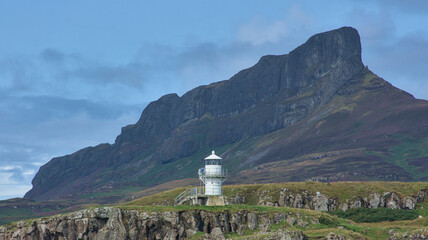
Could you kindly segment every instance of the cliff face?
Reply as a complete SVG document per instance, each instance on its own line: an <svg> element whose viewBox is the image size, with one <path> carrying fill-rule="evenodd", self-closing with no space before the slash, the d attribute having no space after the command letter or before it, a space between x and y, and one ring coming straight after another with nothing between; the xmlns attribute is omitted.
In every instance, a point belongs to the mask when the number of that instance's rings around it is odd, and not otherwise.
<svg viewBox="0 0 428 240"><path fill-rule="evenodd" d="M286 55L262 57L257 64L236 74L231 79L196 88L179 97L175 94L166 95L148 105L136 124L124 127L113 145L105 144L81 150L73 154L53 159L41 168L33 180L33 189L26 194L26 198L41 199L63 198L77 193L99 191L130 185L147 187L172 180L196 176L196 170L202 164L199 160L214 147L226 158L232 159L227 167L233 173L268 162L288 159L305 154L330 150L354 148L359 146L342 146L345 138L333 139L341 135L332 131L319 134L319 126L334 125L337 130L348 132L352 130L358 117L357 113L349 119L344 118L342 125L336 118L351 106L378 107L371 112L382 115L390 106L376 106L368 102L369 97L360 98L355 96L362 92L371 92L367 96L376 95L379 103L390 102L391 95L402 100L399 106L409 106L415 101L410 95L400 92L378 77L376 81L366 80L369 71L362 65L360 39L357 31L350 26L315 35L305 43ZM408 116L408 112L400 115L402 109L394 113L399 119L391 125L386 121L387 130L375 136L412 131L406 128L422 128L422 138L427 136L427 123L411 126L408 118L403 120L401 116ZM387 166L379 179L387 180L393 170L403 180L414 180L412 174L371 154L375 164ZM417 121L428 114L428 105L425 101L411 111L411 115L418 115L412 120ZM364 147L371 145L368 141L374 138L372 129L367 129L366 140L358 142ZM326 177L319 174L299 174L304 179L295 179L292 174L287 174L289 180L304 180L310 177ZM311 139L304 139L305 131ZM393 111L388 111L385 116L389 117ZM284 180L276 176L273 181ZM370 178L363 174L362 179ZM389 142L389 146L397 142ZM421 164L418 159L415 164Z"/></svg>
<svg viewBox="0 0 428 240"><path fill-rule="evenodd" d="M0 239L4 240L19 239L45 240L54 239L111 239L120 240L153 239L166 240L187 239L222 240L226 238L236 238L239 234L239 239L300 240L309 239L306 235L322 239L338 240L347 239L382 239L388 237L388 239L426 239L428 232L426 228L426 220L421 219L391 223L383 222L387 226L378 225L374 227L366 224L360 225L322 213L318 213L307 210L287 209L263 208L270 211L260 211L261 207L257 209L210 211L197 209L178 211L157 211L129 210L118 208L106 207L89 210L83 210L64 215L41 219L29 222L19 222L5 227L0 225Z"/></svg>
<svg viewBox="0 0 428 240"><path fill-rule="evenodd" d="M14 229L8 229L0 226L0 239L31 239L35 240L44 239L133 239L183 239L191 237L199 232L205 233L204 239L224 239L224 234L236 233L243 234L245 230L254 231L259 228L261 232L266 232L273 225L287 219L291 226L298 225L307 226L308 222L292 213L278 213L274 216L267 213L262 213L243 211L232 213L228 211L218 212L212 212L201 210L154 212L142 212L134 210L125 210L117 208L106 207L89 210L84 210L61 216L53 217L47 220L38 220L31 223L19 222ZM298 240L305 239L301 231L281 231L275 234L270 234L270 239L285 239ZM309 217L315 223L320 222L314 217Z"/></svg>

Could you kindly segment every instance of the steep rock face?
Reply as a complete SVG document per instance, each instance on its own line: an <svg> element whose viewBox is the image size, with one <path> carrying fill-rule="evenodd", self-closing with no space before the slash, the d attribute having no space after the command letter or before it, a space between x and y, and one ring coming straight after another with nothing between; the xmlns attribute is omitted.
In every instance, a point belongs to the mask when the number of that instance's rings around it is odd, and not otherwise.
<svg viewBox="0 0 428 240"><path fill-rule="evenodd" d="M33 180L33 188L24 197L38 199L47 199L66 196L77 192L98 190L116 184L131 183L142 185L139 177L160 164L170 163L192 155L201 149L221 146L233 143L250 136L259 136L291 125L306 117L329 102L342 87L356 74L362 70L360 38L356 29L345 27L335 30L315 35L304 44L292 51L287 55L262 57L256 65L237 74L229 80L195 88L180 97L175 94L165 95L158 100L149 104L136 124L124 127L113 145L104 144L93 148L84 149L74 154L54 159L42 167ZM161 174L150 179L153 183L162 178Z"/></svg>
<svg viewBox="0 0 428 240"><path fill-rule="evenodd" d="M272 224L276 224L287 219L293 219L291 226L297 221L308 224L299 217L292 213L277 213L273 215L266 213L254 213L246 211L231 213L227 211L221 212L212 212L201 210L174 212L141 212L134 210L124 210L117 208L106 207L89 210L84 210L61 216L56 216L46 220L40 219L31 223L19 222L13 230L5 227L0 227L0 239L4 240L15 239L115 239L183 239L194 236L198 232L204 232L206 239L224 239L224 234L231 233L237 233L243 235L245 230L253 231L257 229L266 233ZM306 238L301 231L280 231L267 239L279 239L302 240ZM319 222L313 216L310 221Z"/></svg>
<svg viewBox="0 0 428 240"><path fill-rule="evenodd" d="M162 137L163 142L156 150L154 160L162 162L172 161L192 154L202 147L209 146L213 147L228 144L247 136L264 134L284 127L296 122L326 103L352 76L362 69L360 40L357 31L351 28L344 28L313 36L304 44L287 55L277 56L265 56L254 66L238 73L229 80L195 88L182 96L168 95L149 105L136 125L126 129L116 141L123 144L123 138L129 138L128 134L137 134L150 142L157 142L146 138L155 135ZM196 140L194 136L197 131L206 132L206 137ZM139 129L153 130L153 134L146 132L140 132ZM166 101L170 111L163 111Z"/></svg>
<svg viewBox="0 0 428 240"><path fill-rule="evenodd" d="M358 73L343 86L329 103L309 116L290 127L278 130L254 140L249 154L236 151L227 155L227 159L246 159L252 168L239 172L236 177L229 179L231 183L252 182L264 183L275 182L304 181L309 180L326 182L345 181L371 181L376 180L385 181L426 181L428 174L428 166L424 160L428 158L428 151L420 149L428 149L428 122L424 119L428 118L428 101L414 99L410 94L398 89L365 68Z"/></svg>

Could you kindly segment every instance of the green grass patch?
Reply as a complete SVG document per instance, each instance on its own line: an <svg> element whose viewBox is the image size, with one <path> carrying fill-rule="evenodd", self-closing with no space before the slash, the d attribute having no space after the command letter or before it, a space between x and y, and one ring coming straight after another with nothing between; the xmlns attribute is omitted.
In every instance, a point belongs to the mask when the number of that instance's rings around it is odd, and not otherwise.
<svg viewBox="0 0 428 240"><path fill-rule="evenodd" d="M200 231L196 232L196 234L188 238L185 239L189 240L200 240L201 238L205 233Z"/></svg>
<svg viewBox="0 0 428 240"><path fill-rule="evenodd" d="M371 208L356 208L354 209L350 209L346 211L334 211L328 212L341 218L349 219L353 221L361 223L362 222L371 222L369 223L378 222L390 221L407 220L412 220L417 218L419 214L416 210L391 209L385 208L369 209Z"/></svg>
<svg viewBox="0 0 428 240"><path fill-rule="evenodd" d="M368 152L368 154L377 156L382 158L402 168L411 174L416 180L421 179L428 176L428 171L423 171L419 170L417 166L409 165L408 160L420 158L428 156L428 138L417 138L400 135L394 135L393 137L399 141L400 143L394 146L390 147L387 154L376 152Z"/></svg>
<svg viewBox="0 0 428 240"><path fill-rule="evenodd" d="M204 163L203 159L211 152L212 148L202 148L197 152L188 157L183 158L176 161L166 163L158 165L146 173L141 176L138 180L140 182L144 185L153 185L153 183L162 183L178 179L189 178L193 178L197 173L198 169L204 167ZM220 155L230 148L231 144L221 146L215 148L217 154ZM177 162L182 163L177 166Z"/></svg>
<svg viewBox="0 0 428 240"><path fill-rule="evenodd" d="M424 217L428 217L428 200L425 200L425 201L421 203L417 203L416 206L416 210L418 213L420 215Z"/></svg>
<svg viewBox="0 0 428 240"><path fill-rule="evenodd" d="M223 162L223 167L226 169L233 170L237 172L246 168L249 168L249 165L244 168L240 165L244 162L249 158L251 153L248 149L251 149L252 146L256 145L257 141L261 138L259 137L249 137L233 144L228 145L231 150L230 155L231 153L234 157L229 159L228 160Z"/></svg>
<svg viewBox="0 0 428 240"><path fill-rule="evenodd" d="M143 189L141 187L133 186L127 186L125 187L117 188L113 190L109 191L100 192L88 193L80 195L80 198L86 199L95 198L103 198L113 196L122 196L128 194L128 193L137 192Z"/></svg>
<svg viewBox="0 0 428 240"><path fill-rule="evenodd" d="M28 209L20 208L15 208L17 209L11 208L0 208L0 225L6 224L14 221L18 221L23 219L27 219L37 217L33 212Z"/></svg>
<svg viewBox="0 0 428 240"><path fill-rule="evenodd" d="M245 201L241 203L252 205L258 205L261 194L270 200L267 201L275 202L279 200L280 191L285 188L295 195L305 192L310 195L314 195L319 192L325 195L329 198L334 198L338 200L339 204L355 198L359 196L368 198L374 193L382 194L386 192L395 192L402 198L406 196L416 196L418 192L423 189L428 189L428 183L424 182L342 182L330 183L308 182L292 182L288 183L255 184L241 185L226 185L222 187L223 195L229 198L239 196ZM167 200L171 205L174 198L184 191L187 187L183 187L140 198L129 203L132 205L164 205Z"/></svg>

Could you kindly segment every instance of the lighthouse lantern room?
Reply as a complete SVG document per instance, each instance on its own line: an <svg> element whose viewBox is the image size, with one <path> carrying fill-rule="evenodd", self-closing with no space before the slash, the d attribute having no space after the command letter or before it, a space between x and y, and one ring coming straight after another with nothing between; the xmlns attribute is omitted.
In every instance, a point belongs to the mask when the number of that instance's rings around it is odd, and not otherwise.
<svg viewBox="0 0 428 240"><path fill-rule="evenodd" d="M205 158L205 168L200 168L198 172L199 178L205 186L205 195L222 195L222 191L221 187L226 178L225 172L221 164L222 158L221 158L215 154L213 150L211 155Z"/></svg>

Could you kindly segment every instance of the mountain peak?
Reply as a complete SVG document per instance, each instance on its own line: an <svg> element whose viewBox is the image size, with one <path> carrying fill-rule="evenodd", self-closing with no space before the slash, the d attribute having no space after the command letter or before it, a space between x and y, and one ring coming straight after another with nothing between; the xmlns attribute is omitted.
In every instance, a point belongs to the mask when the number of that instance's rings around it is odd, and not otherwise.
<svg viewBox="0 0 428 240"><path fill-rule="evenodd" d="M221 153L227 150L225 157L230 157L229 164L234 164L234 171L239 172L242 168L301 155L337 149L339 142L344 150L350 147L365 148L364 142L374 144L371 139L390 139L382 137L396 133L396 129L404 129L403 125L395 125L394 119L409 123L418 116L426 115L402 113L402 118L388 117L407 108L414 100L386 84L384 80L370 73L362 64L360 36L354 28L345 27L315 35L288 54L264 56L253 66L239 72L228 80L192 89L180 97L175 94L166 95L148 105L137 123L123 128L114 145L84 149L74 154L58 158L41 167L33 181L33 188L25 197L37 199L48 199L85 191L97 191L111 185L123 186L129 184L146 187L168 181L194 176L200 164L199 160L209 150L214 149ZM278 139L261 142L257 145L240 145L249 139L259 139L272 134L278 134ZM366 129L359 139L351 138L358 127ZM382 103L381 108L375 108L373 101ZM422 124L408 124L408 130ZM276 150L270 149L264 145L278 146ZM391 175L386 171L381 180ZM299 132L311 131L305 136ZM383 143L390 147L393 141ZM407 174L398 175L411 179ZM246 149L251 155L243 155ZM186 169L184 173L175 169Z"/></svg>
<svg viewBox="0 0 428 240"><path fill-rule="evenodd" d="M330 53L331 57L337 60L337 58L341 59L356 58L357 61L361 62L361 43L359 33L355 28L349 27L344 27L316 34L311 37L304 43L289 53L289 55L301 55L306 58L311 55L319 60L324 57L324 58L329 57L324 53ZM265 64L279 59L287 54L283 55L266 55L260 58L259 63ZM329 59L321 59L325 61Z"/></svg>
<svg viewBox="0 0 428 240"><path fill-rule="evenodd" d="M306 46L314 49L318 49L319 52L326 51L332 53L336 56L344 58L358 56L361 63L361 44L360 37L358 32L355 28L349 27L343 27L341 28L317 34L309 38L302 46Z"/></svg>

